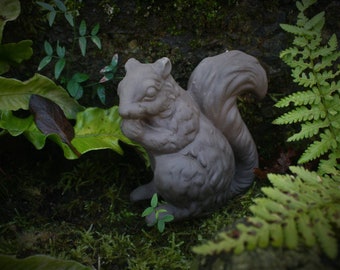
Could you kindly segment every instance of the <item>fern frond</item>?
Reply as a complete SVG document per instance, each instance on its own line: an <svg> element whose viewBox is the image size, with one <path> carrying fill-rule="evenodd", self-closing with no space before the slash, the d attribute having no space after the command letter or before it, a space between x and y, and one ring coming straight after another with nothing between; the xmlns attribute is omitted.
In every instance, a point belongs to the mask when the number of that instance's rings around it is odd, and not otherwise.
<svg viewBox="0 0 340 270"><path fill-rule="evenodd" d="M302 164L320 157L320 156L337 147L337 142L333 135L328 128L320 136L321 141L315 141L307 148L298 161L299 164Z"/></svg>
<svg viewBox="0 0 340 270"><path fill-rule="evenodd" d="M311 109L310 109L306 107L299 107L294 110L288 112L273 121L274 124L278 124L278 125L295 123L300 122L310 121L314 119L316 120L325 118L326 114L325 110L319 106L315 106Z"/></svg>
<svg viewBox="0 0 340 270"><path fill-rule="evenodd" d="M313 137L314 135L319 134L320 129L321 129L325 128L329 126L329 124L327 120L320 120L320 119L315 121L309 122L307 122L303 124L301 124L301 129L299 133L296 133L287 139L288 142L297 141L304 139Z"/></svg>
<svg viewBox="0 0 340 270"><path fill-rule="evenodd" d="M334 259L337 255L337 239L334 231L340 228L340 212L339 203L340 199L339 182L330 177L320 177L317 173L308 171L301 167L289 167L296 176L288 175L280 175L272 174L268 175L273 187L264 189L264 193L270 196L254 200L254 204L250 209L254 216L247 218L246 222L237 224L236 228L219 234L217 240L208 242L193 249L195 253L206 255L209 254L217 254L223 252L231 252L238 253L244 250L253 250L256 246L265 248L270 245L274 247L284 247L292 249L296 248L301 244L311 247L317 245L329 257ZM287 181L288 188L282 184ZM303 194L307 196L300 196Z"/></svg>
<svg viewBox="0 0 340 270"><path fill-rule="evenodd" d="M306 90L308 91L299 91L292 94L279 100L275 105L275 107L281 108L289 106L291 102L292 103L296 106L312 104L317 104L319 103L321 98L319 93L316 92L311 90Z"/></svg>

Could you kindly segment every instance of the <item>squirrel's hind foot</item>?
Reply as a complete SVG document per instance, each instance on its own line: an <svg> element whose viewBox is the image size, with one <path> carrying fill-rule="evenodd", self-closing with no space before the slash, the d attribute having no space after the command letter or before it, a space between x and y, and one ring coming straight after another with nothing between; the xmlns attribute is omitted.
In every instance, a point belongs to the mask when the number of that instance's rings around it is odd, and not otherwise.
<svg viewBox="0 0 340 270"><path fill-rule="evenodd" d="M130 194L130 200L133 202L141 201L142 200L151 199L154 194L156 193L156 189L153 181L150 182L150 183L143 185L133 190Z"/></svg>

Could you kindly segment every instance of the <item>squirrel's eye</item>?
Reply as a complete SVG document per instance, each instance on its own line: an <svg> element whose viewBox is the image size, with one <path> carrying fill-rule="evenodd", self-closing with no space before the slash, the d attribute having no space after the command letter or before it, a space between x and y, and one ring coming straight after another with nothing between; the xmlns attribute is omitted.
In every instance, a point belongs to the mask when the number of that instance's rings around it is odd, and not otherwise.
<svg viewBox="0 0 340 270"><path fill-rule="evenodd" d="M157 93L157 90L153 87L149 87L146 91L146 95L144 96L148 99L151 99L155 97Z"/></svg>

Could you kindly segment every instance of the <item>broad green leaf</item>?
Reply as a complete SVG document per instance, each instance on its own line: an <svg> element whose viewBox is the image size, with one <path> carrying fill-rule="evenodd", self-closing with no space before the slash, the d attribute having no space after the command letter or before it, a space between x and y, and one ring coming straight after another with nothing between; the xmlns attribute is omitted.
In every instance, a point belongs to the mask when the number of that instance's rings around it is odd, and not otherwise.
<svg viewBox="0 0 340 270"><path fill-rule="evenodd" d="M34 124L32 116L25 118L20 118L13 116L13 115L12 111L5 110L1 110L0 113L0 128L1 128L8 131L9 132L11 136L17 136L22 134L27 130L28 130L31 125Z"/></svg>
<svg viewBox="0 0 340 270"><path fill-rule="evenodd" d="M101 43L101 41L99 37L97 36L91 36L91 39L94 44L100 49L102 48Z"/></svg>
<svg viewBox="0 0 340 270"><path fill-rule="evenodd" d="M3 31L4 27L7 22L8 21L12 21L16 19L19 16L20 12L20 1L18 0L1 0L0 3L0 45L2 41Z"/></svg>
<svg viewBox="0 0 340 270"><path fill-rule="evenodd" d="M87 41L85 37L80 37L79 40L79 45L82 55L85 56L86 54Z"/></svg>
<svg viewBox="0 0 340 270"><path fill-rule="evenodd" d="M40 64L39 62L38 71L42 70L45 66L49 64L52 59L52 56L48 56L50 55L46 56L41 60Z"/></svg>
<svg viewBox="0 0 340 270"><path fill-rule="evenodd" d="M86 35L86 32L87 28L85 20L81 20L81 22L79 26L79 35L82 37Z"/></svg>
<svg viewBox="0 0 340 270"><path fill-rule="evenodd" d="M56 62L54 72L55 75L54 75L57 80L60 76L64 68L66 63L66 59L65 58L61 58Z"/></svg>
<svg viewBox="0 0 340 270"><path fill-rule="evenodd" d="M107 149L111 149L120 154L123 154L123 151L119 144L120 141L135 147L144 155L146 162L148 159L143 148L132 142L126 137L123 134L120 129L121 119L118 112L118 107L115 106L106 110L98 108L88 108L84 111L78 113L76 123L74 127L75 133L75 137L72 141L72 143L79 152L83 154L92 150ZM66 158L71 159L77 158L73 152L68 148L64 147L64 154Z"/></svg>
<svg viewBox="0 0 340 270"><path fill-rule="evenodd" d="M15 258L14 256L0 255L0 269L5 270L14 270L12 269L19 270L91 270L92 268L83 265L75 261L59 259L44 255L36 255L20 259Z"/></svg>
<svg viewBox="0 0 340 270"><path fill-rule="evenodd" d="M75 119L78 112L83 110L84 108L78 104L75 100L70 97L66 90L61 87L56 85L53 81L46 77L40 74L36 74L30 79L24 82L14 79L0 77L0 110L11 110L13 111L21 109L28 110L29 99L31 94L35 94L43 96L55 102L61 107L68 119Z"/></svg>

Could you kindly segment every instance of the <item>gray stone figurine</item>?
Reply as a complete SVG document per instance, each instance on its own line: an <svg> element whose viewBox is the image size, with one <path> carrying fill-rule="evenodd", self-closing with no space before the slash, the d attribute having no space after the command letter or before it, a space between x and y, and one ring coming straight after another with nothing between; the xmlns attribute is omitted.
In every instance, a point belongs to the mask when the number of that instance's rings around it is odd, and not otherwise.
<svg viewBox="0 0 340 270"><path fill-rule="evenodd" d="M252 92L260 98L265 96L267 89L267 81L266 72L255 58L241 51L233 50L211 57L205 58L196 68L189 79L187 91L183 90L175 81L171 75L171 63L169 59L164 57L151 64L143 64L134 59L129 59L125 65L126 75L119 85L118 90L120 100L119 112L123 120L121 128L123 132L127 137L143 146L149 154L154 175L152 182L135 189L131 194L131 201L150 199L155 192L165 200L166 204L158 206L174 216L176 220L206 214L223 205L231 198L247 190L252 184L254 177L253 171L258 165L258 155L256 146L248 129L242 119L237 107L237 97L246 92ZM147 216L147 223L155 222L155 216Z"/></svg>

